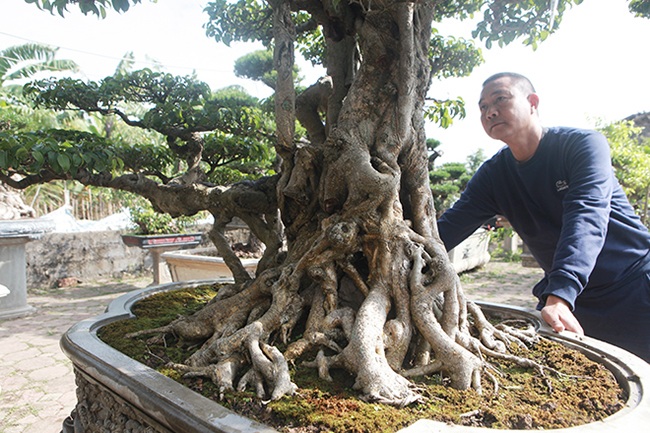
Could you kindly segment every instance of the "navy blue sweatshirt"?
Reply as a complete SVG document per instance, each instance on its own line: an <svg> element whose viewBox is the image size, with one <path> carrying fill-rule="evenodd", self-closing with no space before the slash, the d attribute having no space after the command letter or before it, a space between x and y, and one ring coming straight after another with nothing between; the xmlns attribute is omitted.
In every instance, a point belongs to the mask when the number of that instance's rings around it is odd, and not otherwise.
<svg viewBox="0 0 650 433"><path fill-rule="evenodd" d="M507 146L481 166L458 201L438 221L439 234L448 251L457 245L493 215L504 215L522 239L545 272L545 277L532 291L540 300L540 309L550 293L565 300L574 308L577 297L603 297L621 281L643 267L649 259L650 233L635 214L613 172L607 140L598 132L573 128L555 127L547 130L534 156L524 163L517 162Z"/></svg>

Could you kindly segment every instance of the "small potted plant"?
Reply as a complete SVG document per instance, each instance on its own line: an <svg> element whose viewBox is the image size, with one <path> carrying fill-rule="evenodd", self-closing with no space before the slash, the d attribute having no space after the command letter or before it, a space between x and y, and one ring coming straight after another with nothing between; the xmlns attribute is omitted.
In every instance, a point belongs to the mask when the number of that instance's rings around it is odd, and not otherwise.
<svg viewBox="0 0 650 433"><path fill-rule="evenodd" d="M170 215L156 212L151 206L133 206L128 208L131 222L134 232L122 235L122 241L128 246L133 246L149 250L153 261L153 284L159 284L165 280L169 281L164 260L160 257L164 252L190 246L198 245L202 239L202 232L188 232L189 229L194 227L197 217L184 217L172 218Z"/></svg>
<svg viewBox="0 0 650 433"><path fill-rule="evenodd" d="M133 206L128 208L130 216L133 232L122 236L123 242L129 246L137 246L145 249L150 248L174 245L175 246L186 246L199 244L202 238L202 233L188 233L188 229L193 228L196 218L181 216L183 217L173 218L168 214L158 213L149 206Z"/></svg>

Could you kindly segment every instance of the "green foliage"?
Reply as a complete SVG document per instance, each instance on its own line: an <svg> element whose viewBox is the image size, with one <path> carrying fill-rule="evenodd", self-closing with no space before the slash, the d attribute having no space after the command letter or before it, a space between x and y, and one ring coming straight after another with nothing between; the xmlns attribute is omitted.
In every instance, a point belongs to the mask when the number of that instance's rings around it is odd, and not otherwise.
<svg viewBox="0 0 650 433"><path fill-rule="evenodd" d="M600 128L601 132L606 136L610 144L612 161L616 176L624 190L630 202L641 217L643 222L647 225L649 221L648 208L648 202L650 195L650 139L641 136L642 129L634 126L632 122L620 121Z"/></svg>
<svg viewBox="0 0 650 433"><path fill-rule="evenodd" d="M261 82L273 89L275 88L277 77L277 73L274 68L273 57L273 50L259 50L244 55L236 60L234 68L236 76L255 80ZM299 68L295 64L293 68L294 81L297 81Z"/></svg>
<svg viewBox="0 0 650 433"><path fill-rule="evenodd" d="M455 118L463 119L466 115L465 104L463 99L459 97L458 99L452 100L431 100L429 105L426 109L424 114L425 118L446 129L452 125Z"/></svg>
<svg viewBox="0 0 650 433"><path fill-rule="evenodd" d="M635 16L639 17L650 18L650 0L631 0L629 4L629 9Z"/></svg>
<svg viewBox="0 0 650 433"><path fill-rule="evenodd" d="M475 47L472 41L468 41L451 37L445 38L437 34L434 29L434 34L431 40L429 54L432 61L432 76L439 79L468 76L476 66L480 65L483 61L481 50ZM466 116L465 105L463 98L443 100L433 99L425 110L425 118L444 128L450 127L455 119L462 119Z"/></svg>
<svg viewBox="0 0 650 433"><path fill-rule="evenodd" d="M127 192L88 187L73 181L53 181L49 183L34 185L26 188L23 194L25 202L35 209L37 215L42 215L58 209L65 204L69 203L75 216L80 219L99 219L117 211L125 204L136 200ZM89 123L92 119L83 116L77 112L56 112L44 109L35 109L17 92L8 93L0 92L0 130L20 135L27 132L54 130L65 128L90 131L94 126ZM23 54L34 51L29 46L24 50L14 50L15 53L22 52L20 56L14 54L13 59L21 58L26 60L32 58L38 63L40 57L36 54ZM64 165L70 149L63 149L63 156L55 156L58 164L60 158ZM32 151L36 159L43 153L37 146ZM29 168L16 166L18 170L28 172ZM4 159L11 159L4 149ZM46 157L46 161L55 160L55 157ZM17 152L15 148L9 150L9 154ZM47 169L42 169L41 174L48 173ZM52 151L51 147L45 146L46 151ZM7 86L3 86L2 91L7 90ZM33 72L41 69L33 68ZM47 67L42 69L51 71ZM56 64L49 63L50 67ZM37 168L36 164L31 168Z"/></svg>
<svg viewBox="0 0 650 433"><path fill-rule="evenodd" d="M473 42L451 37L445 38L436 34L435 29L429 49L429 56L432 62L431 75L439 79L468 76L475 67L483 63L483 56L480 49L475 47ZM465 119L465 102L462 98L441 100L437 99L429 100L430 105L425 109L424 117L443 128L449 128L453 123L455 119Z"/></svg>
<svg viewBox="0 0 650 433"><path fill-rule="evenodd" d="M211 19L205 26L207 36L214 38L217 42L221 42L229 46L233 41L260 41L268 45L272 39L272 16L271 9L264 2L257 0L239 0L235 1L221 0L215 0L207 4L205 11Z"/></svg>
<svg viewBox="0 0 650 433"><path fill-rule="evenodd" d="M91 198L87 202L82 198L98 190L91 186L133 189L132 181L125 182L127 174L132 173L162 184L184 176L192 164L203 172L199 176L200 180L216 184L226 184L267 174L275 157L273 146L273 121L255 98L236 85L213 92L207 86L191 77L179 77L149 70L129 71L127 67L98 82L86 82L70 78L41 80L26 85L24 94L34 102L37 108L30 107L29 101L0 95L0 153L0 179L19 188L60 180L76 180L85 185L65 183L66 191L79 190L72 198L74 205L81 195L81 216L106 216L95 211ZM30 195L46 202L36 204L37 208L48 211L61 205L60 201L48 193L62 192L59 187L30 189ZM158 216L158 226L168 226L167 216ZM111 197L104 208L116 210ZM164 229L155 226L150 232ZM16 174L21 180L12 180Z"/></svg>
<svg viewBox="0 0 650 433"><path fill-rule="evenodd" d="M168 234L175 233L183 233L188 231L195 223L199 216L191 216L193 217L183 216L173 218L168 214L156 212L150 205L141 204L133 207L129 207L130 220L132 224L132 228L136 234L143 235Z"/></svg>
<svg viewBox="0 0 650 433"><path fill-rule="evenodd" d="M127 104L151 104L151 108L140 118L141 127L150 128L160 132L170 128L190 128L198 130L211 130L228 123L230 119L216 100L211 100L211 92L207 84L197 81L192 77L180 77L144 69L143 70L107 77L99 82L87 82L71 78L42 80L30 83L25 86L25 94L33 99L37 106L56 110L77 109L105 114L118 111Z"/></svg>
<svg viewBox="0 0 650 433"><path fill-rule="evenodd" d="M252 177L243 174L253 174L255 178L265 173L273 160L274 153L270 147L257 140L238 137L220 133L215 133L206 136L203 154L203 161L208 167L206 173L211 181L218 184L229 183ZM238 175L226 175L227 171L231 173L233 168L237 168ZM231 180L225 183L225 179ZM229 166L227 170L223 169Z"/></svg>
<svg viewBox="0 0 650 433"><path fill-rule="evenodd" d="M168 169L177 157L183 159L189 150L184 133L200 132L205 133L204 161L211 173L218 167L234 162L264 165L272 157L270 140L272 136L273 125L270 118L261 108L258 100L245 92L241 87L233 86L212 93L205 83L198 82L191 77L178 77L148 70L142 70L108 77L99 82L86 82L69 78L58 80L41 80L25 86L25 94L33 98L37 106L58 110L77 108L91 113L96 112L105 116L117 115L134 129L155 131L166 136L170 147L160 145L161 140L149 134L125 134L125 128L113 133L112 142L116 154L130 171L173 175Z"/></svg>
<svg viewBox="0 0 650 433"><path fill-rule="evenodd" d="M296 35L297 48L300 54L313 65L318 65L323 64L323 66L327 66L324 62L326 50L325 38L320 27L318 27L309 32L303 32Z"/></svg>
<svg viewBox="0 0 650 433"><path fill-rule="evenodd" d="M141 0L25 0L25 3L34 4L41 9L57 13L63 17L69 4L75 4L79 6L81 12L85 14L93 14L105 18L108 8L112 8L118 12L127 12L132 4L136 4L141 2Z"/></svg>
<svg viewBox="0 0 650 433"><path fill-rule="evenodd" d="M446 38L435 33L431 40L429 55L432 60L432 76L439 78L459 77L468 76L475 67L483 63L483 58L481 50L475 46L473 41L468 41L464 39L451 37Z"/></svg>
<svg viewBox="0 0 650 433"><path fill-rule="evenodd" d="M155 173L171 177L178 174L178 167L173 163L177 160L168 147L156 143L150 142L132 143L124 141L116 143L113 149L116 155L123 162L123 166L125 170L136 173L141 172L151 174Z"/></svg>
<svg viewBox="0 0 650 433"><path fill-rule="evenodd" d="M24 94L28 97L32 97L37 107L62 110L78 107L89 107L100 108L98 95L96 95L98 88L97 83L86 83L78 79L64 78L57 82L55 79L42 80L26 84L24 88Z"/></svg>
<svg viewBox="0 0 650 433"><path fill-rule="evenodd" d="M26 177L36 172L50 179L65 178L69 175L75 177L81 170L89 174L96 174L104 172L115 172L123 169L123 162L104 139L93 134L77 131L53 130L21 133L0 132L0 169L10 177L15 173Z"/></svg>
<svg viewBox="0 0 650 433"><path fill-rule="evenodd" d="M207 35L228 46L234 42L260 42L268 49L271 56L267 58L265 54L253 53L252 57L240 61L256 65L235 65L236 72L242 76L261 81L274 89L275 73L269 66L269 61L272 61L272 42L273 38L272 19L272 10L267 2L259 0L217 0L209 2L205 9L210 21L205 26ZM309 14L302 11L297 11L292 14L293 21L297 31L295 39L296 47L301 54L314 65L323 64L325 57L325 45L321 29L315 25ZM297 75L297 67L293 70Z"/></svg>
<svg viewBox="0 0 650 433"><path fill-rule="evenodd" d="M580 4L583 0L557 0L556 11L551 8L552 3L547 0L528 0L515 2L508 0L496 0L488 3L483 12L483 19L472 33L473 37L484 40L487 48L491 48L493 43L497 42L499 46L504 46L523 36L523 43L530 46L534 49L554 31L558 28L566 8L574 4Z"/></svg>

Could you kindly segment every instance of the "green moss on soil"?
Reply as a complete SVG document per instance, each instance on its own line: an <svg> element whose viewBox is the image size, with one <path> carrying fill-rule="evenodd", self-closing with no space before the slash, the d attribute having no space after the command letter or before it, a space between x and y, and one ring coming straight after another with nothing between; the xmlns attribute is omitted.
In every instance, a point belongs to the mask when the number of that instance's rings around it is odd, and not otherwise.
<svg viewBox="0 0 650 433"><path fill-rule="evenodd" d="M537 372L512 365L506 362L493 362L499 373L499 391L495 394L489 379L484 377L485 391L482 396L471 390L459 391L446 386L440 376L422 377L415 381L422 389L424 401L401 409L381 404L363 402L352 389L353 378L343 371L332 371L333 382L321 381L313 369L302 367L298 361L291 374L299 389L297 395L264 404L251 393L230 391L220 396L217 387L208 380L199 378L184 379L179 372L165 366L169 361L181 363L199 347L195 342L183 342L168 334L163 344L155 344L145 339L124 339L124 334L165 325L181 315L188 315L198 310L214 296L219 288L215 285L155 294L138 302L133 308L136 319L115 322L101 328L99 335L102 340L128 356L243 415L269 425L282 432L378 433L395 431L423 418L459 424L502 429L548 429L570 427L600 420L621 409L624 404L624 395L611 373L603 366L589 360L582 354L544 338L524 355L562 372L563 376L547 373L542 376Z"/></svg>

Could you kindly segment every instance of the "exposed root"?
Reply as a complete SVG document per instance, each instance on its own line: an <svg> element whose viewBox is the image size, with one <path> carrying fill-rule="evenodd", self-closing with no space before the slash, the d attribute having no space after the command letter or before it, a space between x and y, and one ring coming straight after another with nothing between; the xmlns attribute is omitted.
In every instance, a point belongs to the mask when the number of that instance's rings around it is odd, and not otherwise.
<svg viewBox="0 0 650 433"><path fill-rule="evenodd" d="M330 366L328 360L323 351L324 350L319 350L316 358L312 361L307 361L303 362L303 365L313 368L317 368L318 372L320 378L329 382L332 382L333 380L330 374Z"/></svg>
<svg viewBox="0 0 650 433"><path fill-rule="evenodd" d="M276 348L260 341L259 338L262 333L261 325L258 325L259 332L250 336L246 344L251 360L252 368L258 373L254 376L268 385L270 389L270 400L276 400L285 395L291 395L297 390L297 386L291 381L288 365L282 353ZM259 394L259 385L257 385L258 391ZM241 383L239 388L241 390Z"/></svg>
<svg viewBox="0 0 650 433"><path fill-rule="evenodd" d="M362 377L358 376L353 388L363 392L362 399L369 402L376 402L395 406L399 407L403 407L422 400L422 396L417 392L417 388L405 378L391 370L385 377L378 378L376 377Z"/></svg>
<svg viewBox="0 0 650 433"><path fill-rule="evenodd" d="M135 337L159 333L172 333L183 339L204 341L203 345L182 364L171 365L187 376L205 376L217 384L221 393L236 386L240 390L250 388L263 400L273 400L296 393L297 387L290 377L289 364L312 353L311 360L302 364L317 369L320 379L332 381L331 369L342 368L355 376L355 386L364 400L399 406L408 405L421 399L418 389L407 378L441 372L454 388L482 391L481 375L485 374L495 390L499 389L498 373L490 363L489 359L505 359L541 372L555 371L526 358L509 354L511 345L526 347L536 342L534 329L491 324L475 304L465 299L457 276L448 261L440 258L444 250L440 244L430 242L416 235L404 225L398 231L394 226L374 227L392 234L365 234L361 240L362 226L354 222L342 222L336 219L322 222L326 228L308 252L280 269L265 272L255 280L215 298L204 309L192 316L178 319L162 328L131 334ZM278 340L289 345L283 353L271 343ZM359 262L354 255L360 248L366 260ZM377 269L376 274L364 275L364 267ZM298 324L302 336L296 339L295 330Z"/></svg>
<svg viewBox="0 0 650 433"><path fill-rule="evenodd" d="M504 324L500 324L496 327L490 324L479 307L473 302L467 300L467 308L473 319L473 323L478 332L481 343L486 347L501 353L506 352L507 348L510 344L516 344L523 348L533 345L537 340L537 336L531 324L526 330L521 330Z"/></svg>
<svg viewBox="0 0 650 433"><path fill-rule="evenodd" d="M244 360L242 356L235 355L221 361L220 363L201 367L189 366L184 364L170 363L167 366L176 370L184 374L184 377L208 377L219 389L221 399L225 391L234 389L234 383L238 372L244 364Z"/></svg>

